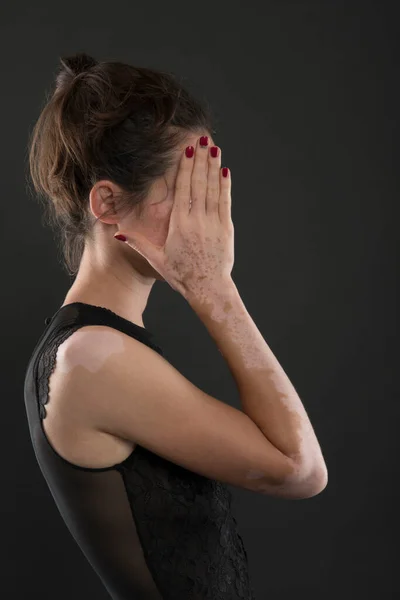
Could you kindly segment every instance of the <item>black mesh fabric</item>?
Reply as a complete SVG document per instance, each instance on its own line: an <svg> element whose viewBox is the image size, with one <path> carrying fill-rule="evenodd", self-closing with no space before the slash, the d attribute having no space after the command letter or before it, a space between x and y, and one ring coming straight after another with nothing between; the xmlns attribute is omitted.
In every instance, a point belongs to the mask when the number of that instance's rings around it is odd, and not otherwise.
<svg viewBox="0 0 400 600"><path fill-rule="evenodd" d="M124 462L106 468L88 468L73 464L60 456L50 443L43 428L49 391L48 381L55 365L58 346L78 328L88 325L104 325L121 331L137 339L162 355L162 349L156 345L152 333L103 307L77 302L60 307L53 317L45 320L46 326L30 358L25 375L24 396L29 428L36 459L58 509L72 536L114 600L255 600L248 573L247 555L231 509L231 493L225 484L204 477L171 462L138 444Z"/></svg>

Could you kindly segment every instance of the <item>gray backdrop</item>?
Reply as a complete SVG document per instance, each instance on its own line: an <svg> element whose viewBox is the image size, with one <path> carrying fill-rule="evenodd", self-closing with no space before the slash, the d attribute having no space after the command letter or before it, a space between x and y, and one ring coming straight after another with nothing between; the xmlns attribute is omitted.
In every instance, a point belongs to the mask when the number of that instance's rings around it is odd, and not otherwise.
<svg viewBox="0 0 400 600"><path fill-rule="evenodd" d="M52 600L108 599L108 595L62 521L37 464L29 436L23 398L24 369L44 326L44 320L59 308L71 282L62 269L52 233L41 224L41 208L26 191L27 138L53 79L59 56L85 50L99 60L119 60L169 70L186 77L188 88L209 101L218 119L215 141L223 150L223 164L232 171L232 215L235 227L235 265L232 275L250 313L300 395L321 445L330 476L327 488L316 497L300 501L275 499L234 488L234 510L247 550L257 600L305 598L315 600L391 599L397 596L400 586L395 576L399 405L395 256L398 227L394 209L398 188L394 143L399 134L397 21L390 3L341 1L193 2L50 2L5 4L0 7L1 48L2 198L1 240L4 275L2 290L2 422L3 460L1 504L3 551L0 597L6 598ZM228 369L209 334L184 299L165 283L156 282L144 317L145 327L154 331L169 360L190 380L209 393L239 408L239 396Z"/></svg>

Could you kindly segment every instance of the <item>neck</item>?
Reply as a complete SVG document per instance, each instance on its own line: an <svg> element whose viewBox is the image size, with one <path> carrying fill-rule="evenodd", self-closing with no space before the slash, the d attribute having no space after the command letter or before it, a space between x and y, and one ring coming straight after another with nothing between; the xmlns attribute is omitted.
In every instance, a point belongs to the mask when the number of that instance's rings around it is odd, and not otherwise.
<svg viewBox="0 0 400 600"><path fill-rule="evenodd" d="M107 308L124 318L144 328L143 313L147 305L149 295L156 278L144 274L139 270L137 261L132 250L132 256L128 254L129 260L126 259L125 253L117 252L102 252L90 250L86 246L77 275L64 300L63 305L73 302L82 302ZM135 259L136 267L130 260Z"/></svg>

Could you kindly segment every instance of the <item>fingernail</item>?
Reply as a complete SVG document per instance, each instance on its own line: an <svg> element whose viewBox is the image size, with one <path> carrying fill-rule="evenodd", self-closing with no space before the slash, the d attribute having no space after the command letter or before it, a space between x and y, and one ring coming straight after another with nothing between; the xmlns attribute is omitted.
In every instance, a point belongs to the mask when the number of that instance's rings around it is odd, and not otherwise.
<svg viewBox="0 0 400 600"><path fill-rule="evenodd" d="M212 157L214 157L214 158L218 156L218 148L217 146L213 146L212 148L211 146L210 152Z"/></svg>
<svg viewBox="0 0 400 600"><path fill-rule="evenodd" d="M199 140L200 146L204 147L208 146L209 140L208 136L204 136L200 137L200 142Z"/></svg>
<svg viewBox="0 0 400 600"><path fill-rule="evenodd" d="M126 237L124 235L120 234L116 234L115 236L114 234L114 238L121 241L125 242L126 241Z"/></svg>
<svg viewBox="0 0 400 600"><path fill-rule="evenodd" d="M185 152L186 156L189 158L193 157L194 151L194 147L192 146L187 146Z"/></svg>
<svg viewBox="0 0 400 600"><path fill-rule="evenodd" d="M226 177L224 178L228 177L228 168L224 167L222 170L222 173L223 177Z"/></svg>

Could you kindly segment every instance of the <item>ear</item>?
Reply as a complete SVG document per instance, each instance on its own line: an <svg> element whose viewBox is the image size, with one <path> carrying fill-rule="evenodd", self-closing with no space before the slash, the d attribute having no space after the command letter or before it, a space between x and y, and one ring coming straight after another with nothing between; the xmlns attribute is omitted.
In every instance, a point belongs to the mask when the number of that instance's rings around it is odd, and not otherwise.
<svg viewBox="0 0 400 600"><path fill-rule="evenodd" d="M89 201L90 209L95 218L107 224L115 224L119 222L120 218L117 211L117 201L123 190L117 185L109 180L104 179L97 182L92 188L89 195Z"/></svg>

